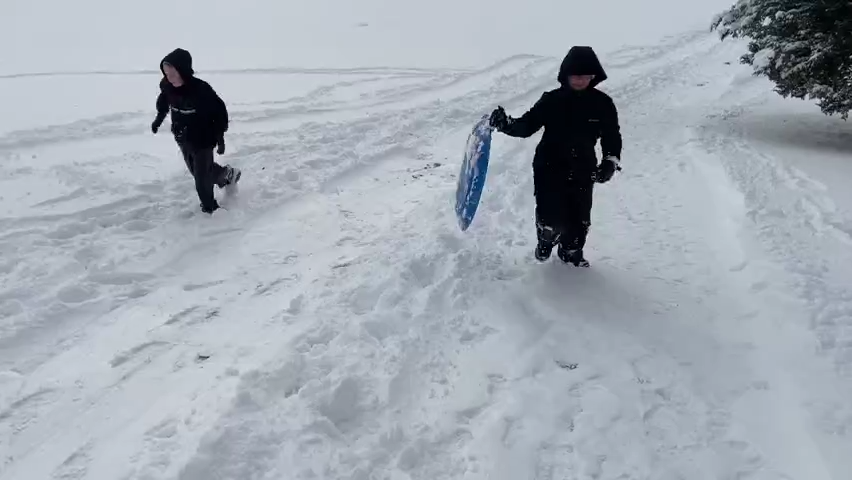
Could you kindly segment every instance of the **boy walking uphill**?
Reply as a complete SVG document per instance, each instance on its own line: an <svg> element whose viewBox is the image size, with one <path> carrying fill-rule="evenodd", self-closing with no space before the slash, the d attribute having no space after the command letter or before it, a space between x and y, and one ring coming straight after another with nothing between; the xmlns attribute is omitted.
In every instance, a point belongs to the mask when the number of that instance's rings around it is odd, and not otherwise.
<svg viewBox="0 0 852 480"><path fill-rule="evenodd" d="M561 64L557 79L562 87L544 93L531 109L518 119L509 118L501 105L493 111L489 122L495 129L509 136L525 138L531 136L541 129L545 128L533 160L534 192L536 203L536 223L538 244L534 254L540 262L549 258L555 245L559 245L557 255L564 262L585 267L590 266L583 253L590 224L594 182L608 182L619 167L622 144L617 110L610 96L594 88L608 77L591 47L576 46L571 48ZM604 158L599 166L595 150L599 138Z"/></svg>
<svg viewBox="0 0 852 480"><path fill-rule="evenodd" d="M187 168L193 176L202 211L209 214L219 208L213 192L214 183L221 188L239 181L241 173L237 168L219 165L214 161L213 149L217 147L217 154L222 155L225 151L224 134L228 128L228 114L225 104L208 83L194 76L191 54L187 51L179 48L171 52L161 61L160 68L164 76L160 82L160 93L156 101L157 115L152 125L152 132L156 134L167 113L171 111L171 130L184 158Z"/></svg>

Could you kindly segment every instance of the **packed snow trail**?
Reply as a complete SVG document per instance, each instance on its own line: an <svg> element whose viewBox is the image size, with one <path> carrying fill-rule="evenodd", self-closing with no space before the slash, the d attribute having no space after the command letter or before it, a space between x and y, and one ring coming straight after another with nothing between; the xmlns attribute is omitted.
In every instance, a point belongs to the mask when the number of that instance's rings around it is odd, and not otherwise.
<svg viewBox="0 0 852 480"><path fill-rule="evenodd" d="M625 140L624 171L596 192L588 252L591 270L533 262L531 158L536 141L495 137L492 165L478 216L467 233L458 233L451 209L460 149L475 118L500 102L516 115L553 84L558 58L514 57L479 72L434 71L401 76L394 88L372 73L281 104L237 107L233 154L251 175L227 211L210 219L184 218L196 202L174 178L153 181L130 197L125 183L101 191L105 202L96 210L74 210L83 194L55 200L70 213L56 216L23 215L3 221L3 253L9 266L4 295L15 302L4 322L0 408L0 479L115 479L306 478L472 479L843 479L850 466L850 380L808 349L810 305L800 302L771 247L779 232L757 230L767 219L745 214L756 194L742 196L722 171L745 172L731 156L744 145L707 133L716 113L754 92L738 82L748 73L723 63L736 58L739 49L702 32L672 39L661 46L604 56L610 79L604 85L620 109ZM34 131L0 138L0 145L17 157L43 145ZM104 118L105 133L144 127L142 116ZM66 155L77 125L40 132L45 140L61 143ZM101 260L93 274L62 258L72 248L76 262ZM117 143L104 139L78 146L93 150ZM842 314L834 317L835 334L848 332ZM757 182L753 187L770 193L778 184ZM36 273L31 256L49 259ZM79 164L76 172L102 172ZM22 325L24 313L37 323Z"/></svg>

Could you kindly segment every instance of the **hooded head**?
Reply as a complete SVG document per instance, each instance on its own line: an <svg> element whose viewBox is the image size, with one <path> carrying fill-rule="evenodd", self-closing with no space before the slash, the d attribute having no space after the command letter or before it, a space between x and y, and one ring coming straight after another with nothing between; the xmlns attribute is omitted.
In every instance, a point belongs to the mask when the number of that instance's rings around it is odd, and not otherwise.
<svg viewBox="0 0 852 480"><path fill-rule="evenodd" d="M194 74L192 67L192 58L190 53L186 50L178 48L173 51L164 57L160 64L160 68L164 76L168 77L166 70L164 69L164 65L167 64L173 67L180 76L182 81L185 82L189 80Z"/></svg>
<svg viewBox="0 0 852 480"><path fill-rule="evenodd" d="M608 78L593 49L587 46L574 46L569 51L563 60L561 64L557 79L563 86L569 84L569 77L573 75L595 75L589 84L588 88L594 87Z"/></svg>

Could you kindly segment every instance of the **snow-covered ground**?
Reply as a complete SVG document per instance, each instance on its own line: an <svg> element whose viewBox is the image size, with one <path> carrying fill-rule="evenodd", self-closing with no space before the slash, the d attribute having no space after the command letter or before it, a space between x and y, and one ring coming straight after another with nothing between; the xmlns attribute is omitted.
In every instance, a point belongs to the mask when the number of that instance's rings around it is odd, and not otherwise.
<svg viewBox="0 0 852 480"><path fill-rule="evenodd" d="M11 1L0 21L0 101L6 113L0 121L0 470L1 480L437 479L845 480L852 471L852 177L852 134L842 120L822 116L810 103L781 99L737 61L744 44L719 41L706 24L729 1L571 4L488 2L314 2L148 2L134 6L100 0L67 3ZM495 137L486 191L471 230L459 232L453 213L455 183L466 136L476 119L500 103L517 116L554 84L561 55L575 42L596 46L610 77L602 86L619 106L624 136L623 172L597 189L587 256L592 269L535 263L531 159L537 141ZM176 45L192 50L198 70L227 100L233 120L226 155L217 159L244 169L240 188L211 219L200 214L192 182L167 131L152 137L157 61Z"/></svg>

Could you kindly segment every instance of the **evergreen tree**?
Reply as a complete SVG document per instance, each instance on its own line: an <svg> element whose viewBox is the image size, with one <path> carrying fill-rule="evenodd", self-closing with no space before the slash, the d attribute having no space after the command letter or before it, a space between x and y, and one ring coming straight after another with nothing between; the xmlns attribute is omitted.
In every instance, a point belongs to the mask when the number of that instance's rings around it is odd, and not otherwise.
<svg viewBox="0 0 852 480"><path fill-rule="evenodd" d="M852 0L738 0L733 6L713 19L711 30L719 31L721 39L749 37L748 52L741 57L741 63L753 66L755 75L764 75L776 84L775 91L784 97L816 99L824 115L840 114L845 121L852 107Z"/></svg>

